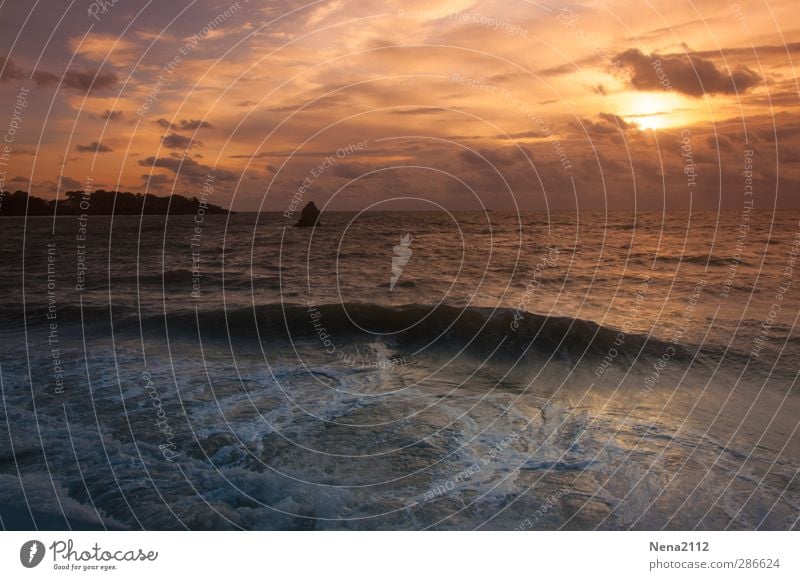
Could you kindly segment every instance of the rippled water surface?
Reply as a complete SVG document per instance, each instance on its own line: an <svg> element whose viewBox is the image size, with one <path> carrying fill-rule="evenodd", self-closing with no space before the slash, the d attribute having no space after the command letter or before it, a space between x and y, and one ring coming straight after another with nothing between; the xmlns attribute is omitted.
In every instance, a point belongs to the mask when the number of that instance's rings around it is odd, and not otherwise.
<svg viewBox="0 0 800 580"><path fill-rule="evenodd" d="M137 529L422 529L660 529L787 529L796 527L800 502L796 325L799 305L795 276L800 215L752 216L744 230L740 214L443 214L409 213L324 214L320 229L295 229L280 214L208 216L199 227L192 216L89 217L86 242L77 239L78 218L1 219L0 372L3 400L0 435L0 499L7 517Z"/></svg>

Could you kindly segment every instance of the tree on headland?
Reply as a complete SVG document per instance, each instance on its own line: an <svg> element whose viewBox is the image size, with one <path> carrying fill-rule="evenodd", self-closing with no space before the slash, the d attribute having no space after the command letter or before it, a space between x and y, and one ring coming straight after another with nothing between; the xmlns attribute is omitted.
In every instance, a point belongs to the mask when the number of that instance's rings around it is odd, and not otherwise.
<svg viewBox="0 0 800 580"><path fill-rule="evenodd" d="M29 215L46 215L53 212L50 208L49 203L45 200L31 196L27 192L18 190L13 193L7 192L0 192L0 216L13 215L25 215L26 209L27 208Z"/></svg>

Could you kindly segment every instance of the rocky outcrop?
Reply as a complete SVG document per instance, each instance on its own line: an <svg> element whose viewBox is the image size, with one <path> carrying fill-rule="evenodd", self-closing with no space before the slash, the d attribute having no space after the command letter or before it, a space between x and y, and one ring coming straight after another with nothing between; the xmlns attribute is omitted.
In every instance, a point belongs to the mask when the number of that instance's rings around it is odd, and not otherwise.
<svg viewBox="0 0 800 580"><path fill-rule="evenodd" d="M322 225L318 222L320 214L320 212L312 200L302 210L300 219L295 225L295 227L314 227Z"/></svg>

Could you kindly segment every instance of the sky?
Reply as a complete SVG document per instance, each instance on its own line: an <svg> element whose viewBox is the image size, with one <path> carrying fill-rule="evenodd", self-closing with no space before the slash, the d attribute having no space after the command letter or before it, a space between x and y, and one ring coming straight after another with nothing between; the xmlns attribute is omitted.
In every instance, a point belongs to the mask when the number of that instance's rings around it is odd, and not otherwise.
<svg viewBox="0 0 800 580"><path fill-rule="evenodd" d="M311 201L332 210L392 209L503 210L763 210L800 209L800 88L794 63L800 56L800 28L793 0L738 2L724 0L559 2L445 0L440 2L363 0L275 1L7 0L0 4L0 184L7 191L24 190L49 200L83 188L197 196L237 210L289 211Z"/></svg>

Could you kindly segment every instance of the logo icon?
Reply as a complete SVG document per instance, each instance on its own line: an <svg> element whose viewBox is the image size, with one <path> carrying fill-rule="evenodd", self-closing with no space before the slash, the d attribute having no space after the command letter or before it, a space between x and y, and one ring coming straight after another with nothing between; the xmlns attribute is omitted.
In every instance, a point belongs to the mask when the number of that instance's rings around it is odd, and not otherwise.
<svg viewBox="0 0 800 580"><path fill-rule="evenodd" d="M401 238L400 244L393 247L393 251L395 255L392 259L392 272L390 284L390 292L393 290L405 267L410 260L413 253L410 246L413 240L409 234L407 234Z"/></svg>
<svg viewBox="0 0 800 580"><path fill-rule="evenodd" d="M27 568L33 568L40 564L45 555L45 547L42 542L35 540L30 540L23 544L20 550L20 560L23 566Z"/></svg>

